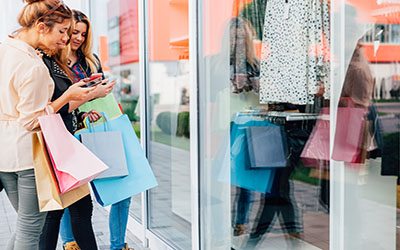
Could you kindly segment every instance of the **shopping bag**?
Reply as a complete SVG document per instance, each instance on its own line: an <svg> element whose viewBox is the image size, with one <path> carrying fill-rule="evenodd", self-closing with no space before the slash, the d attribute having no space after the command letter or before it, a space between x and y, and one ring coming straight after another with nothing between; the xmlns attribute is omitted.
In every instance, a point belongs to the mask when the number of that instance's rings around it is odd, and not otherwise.
<svg viewBox="0 0 400 250"><path fill-rule="evenodd" d="M303 158L303 163L306 165L318 165L314 160L324 160L329 161L330 157L329 155L330 145L330 131L329 112L329 108L323 108L320 113L320 115L305 145L301 154L301 158Z"/></svg>
<svg viewBox="0 0 400 250"><path fill-rule="evenodd" d="M103 131L105 132L86 133L81 135L81 140L83 144L101 160L109 167L106 171L99 175L96 179L127 176L128 174L128 170L126 161L125 152L122 139L121 132L117 131Z"/></svg>
<svg viewBox="0 0 400 250"><path fill-rule="evenodd" d="M154 187L157 186L157 181L145 156L144 152L134 131L131 123L127 115L122 115L120 117L105 121L108 131L117 131L121 132L125 151L129 175L128 176L102 179L97 179L91 182L92 189L99 204L105 206L113 204ZM82 134L101 131L104 131L104 124L94 124L92 128L86 128L78 131L75 135L79 138Z"/></svg>
<svg viewBox="0 0 400 250"><path fill-rule="evenodd" d="M247 140L250 163L250 168L280 167L286 167L288 163L288 152L286 140L285 132L282 127L277 125L270 124L267 126L251 126L246 129L246 136Z"/></svg>
<svg viewBox="0 0 400 250"><path fill-rule="evenodd" d="M43 136L41 132L38 132L33 135L33 157L35 178L39 208L41 212L56 210L59 210L67 207L84 197L90 194L89 186L85 184L77 188L62 194L60 192L51 161L48 155Z"/></svg>
<svg viewBox="0 0 400 250"><path fill-rule="evenodd" d="M118 117L123 114L122 113L120 108L113 94L111 93L106 96L107 97L99 98L95 99L80 106L79 109L82 112L88 112L92 110L97 110L95 111L103 112L111 119L113 119ZM103 120L99 120L100 123Z"/></svg>
<svg viewBox="0 0 400 250"><path fill-rule="evenodd" d="M366 154L364 142L365 137L366 121L365 117L367 112L365 108L347 107L338 107L335 135L332 155L332 159L338 161L343 161L349 163L364 163Z"/></svg>
<svg viewBox="0 0 400 250"><path fill-rule="evenodd" d="M271 191L272 184L275 172L274 168L269 169L267 168L253 169L249 167L251 163L250 163L246 133L247 128L255 126L269 126L274 125L267 121L251 120L244 123L237 123L233 122L231 125L230 142L230 183L235 186L263 193L267 193ZM225 169L221 169L219 176L219 180L224 181L229 173Z"/></svg>
<svg viewBox="0 0 400 250"><path fill-rule="evenodd" d="M70 133L66 128L60 115L58 114L52 114L39 117L39 122L47 148L58 182L61 193L64 193L89 182L94 179L100 174L109 168Z"/></svg>

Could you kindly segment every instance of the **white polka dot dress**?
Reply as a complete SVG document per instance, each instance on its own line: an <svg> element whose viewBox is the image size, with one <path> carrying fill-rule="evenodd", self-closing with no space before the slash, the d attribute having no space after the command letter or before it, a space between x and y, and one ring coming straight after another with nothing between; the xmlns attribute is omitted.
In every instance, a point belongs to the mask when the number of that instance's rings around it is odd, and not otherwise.
<svg viewBox="0 0 400 250"><path fill-rule="evenodd" d="M327 57L330 39L329 34L329 28L330 24L328 0L269 0L267 2L264 26L261 64L260 87L260 103L264 104L285 102L302 105L307 104L313 104L314 96L318 91L322 83L325 87L325 97L329 98L330 93L329 80L329 61Z"/></svg>

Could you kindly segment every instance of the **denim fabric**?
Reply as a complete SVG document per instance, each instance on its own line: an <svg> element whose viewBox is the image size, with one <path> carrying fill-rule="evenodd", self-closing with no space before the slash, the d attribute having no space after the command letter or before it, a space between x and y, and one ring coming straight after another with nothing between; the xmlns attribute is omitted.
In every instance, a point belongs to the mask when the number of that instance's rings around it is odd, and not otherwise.
<svg viewBox="0 0 400 250"><path fill-rule="evenodd" d="M66 208L62 217L60 227L60 234L63 244L64 245L69 242L75 241L75 239L73 235L71 221L70 213L68 208Z"/></svg>
<svg viewBox="0 0 400 250"><path fill-rule="evenodd" d="M129 209L131 201L131 198L129 198L117 203L112 205L111 208L109 220L110 240L111 245L110 248L112 250L120 250L124 247L127 224L129 213ZM68 209L65 209L64 215L61 222L61 226L60 233L62 238L63 244L70 242L75 241L72 231L70 216Z"/></svg>
<svg viewBox="0 0 400 250"><path fill-rule="evenodd" d="M126 232L129 213L129 209L131 201L131 198L128 198L112 205L111 208L109 220L110 240L111 245L110 248L112 250L121 250L124 246L125 242L125 238Z"/></svg>
<svg viewBox="0 0 400 250"><path fill-rule="evenodd" d="M46 213L40 213L39 211L36 188L34 170L28 170L8 173L4 172L0 172L0 180L2 183L9 199L12 205L18 214L16 228L15 232L9 241L7 248L7 250L23 250L30 249L34 250L38 248L39 243L39 239L46 216Z"/></svg>

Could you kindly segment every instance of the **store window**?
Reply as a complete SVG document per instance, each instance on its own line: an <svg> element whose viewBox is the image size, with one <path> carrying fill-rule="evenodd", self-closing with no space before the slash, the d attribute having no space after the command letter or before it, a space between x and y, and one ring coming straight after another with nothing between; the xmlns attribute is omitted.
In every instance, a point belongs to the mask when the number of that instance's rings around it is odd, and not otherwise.
<svg viewBox="0 0 400 250"><path fill-rule="evenodd" d="M148 197L149 230L169 245L177 249L191 249L191 225L192 221L191 206L190 157L190 142L189 105L190 101L189 90L189 78L190 68L189 59L188 0L150 0L147 4L146 16L148 14L148 66L146 64L148 80L148 92L147 101L149 108L147 115L149 133L148 152L150 162L159 184L156 188L150 190Z"/></svg>
<svg viewBox="0 0 400 250"><path fill-rule="evenodd" d="M114 88L113 93L125 114L127 114L137 135L140 137L140 111L139 106L140 82L139 57L138 0L102 0L100 1L90 1L90 11L94 33L94 43L96 51L103 65L103 70L105 70L106 77L117 80ZM130 215L140 222L142 221L142 207L141 194L137 194L132 198L130 210Z"/></svg>
<svg viewBox="0 0 400 250"><path fill-rule="evenodd" d="M199 3L200 29L199 53L200 165L201 249L319 249L396 249L396 237L399 233L397 221L397 207L399 167L400 109L398 94L398 58L397 31L400 19L396 11L399 6L391 1L379 4L375 1L281 0L231 0L217 1L206 0Z"/></svg>

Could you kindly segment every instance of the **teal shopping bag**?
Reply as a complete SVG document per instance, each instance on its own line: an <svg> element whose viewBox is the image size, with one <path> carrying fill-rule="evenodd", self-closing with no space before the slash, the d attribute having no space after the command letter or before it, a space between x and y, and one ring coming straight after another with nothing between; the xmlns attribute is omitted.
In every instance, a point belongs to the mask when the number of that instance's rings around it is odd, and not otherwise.
<svg viewBox="0 0 400 250"><path fill-rule="evenodd" d="M145 191L158 185L156 179L137 137L133 129L130 121L127 115L123 115L116 118L109 120L102 124L95 124L89 128L77 131L75 135L78 139L82 133L101 132L105 130L105 126L107 127L107 131L120 131L122 136L128 169L128 176L123 177L100 179L92 181L91 185L97 201L103 206L105 206L113 204Z"/></svg>
<svg viewBox="0 0 400 250"><path fill-rule="evenodd" d="M272 188L272 184L275 176L276 168L251 168L251 160L249 154L248 140L246 131L251 127L276 126L265 120L254 120L253 117L249 116L239 122L232 122L230 132L230 140L225 140L222 144L214 162L215 169L218 169L217 177L219 182L229 183L234 186L241 187L241 188L262 193L270 193ZM268 140L264 144L268 146Z"/></svg>
<svg viewBox="0 0 400 250"><path fill-rule="evenodd" d="M269 193L271 189L275 173L275 168L251 168L251 160L249 154L248 142L246 132L250 127L271 126L276 126L266 121L251 120L243 124L232 123L230 137L230 158L231 184L242 188L263 193ZM266 141L265 140L265 148L270 142Z"/></svg>

